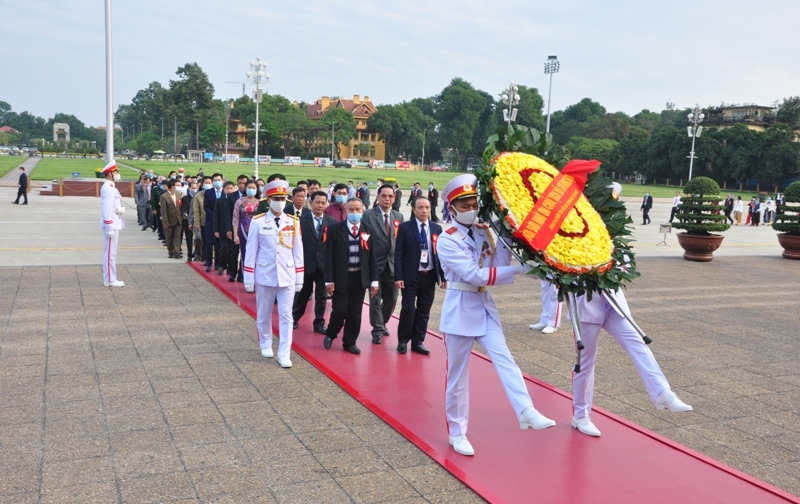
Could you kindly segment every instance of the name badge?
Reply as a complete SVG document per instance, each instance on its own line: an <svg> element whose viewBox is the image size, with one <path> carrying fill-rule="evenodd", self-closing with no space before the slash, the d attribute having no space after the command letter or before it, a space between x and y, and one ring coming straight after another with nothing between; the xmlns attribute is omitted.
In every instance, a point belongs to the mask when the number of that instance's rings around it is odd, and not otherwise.
<svg viewBox="0 0 800 504"><path fill-rule="evenodd" d="M428 263L429 261L428 255L428 251L426 250L422 250L421 253L420 259L420 263Z"/></svg>
<svg viewBox="0 0 800 504"><path fill-rule="evenodd" d="M274 235L275 233L273 229L269 227L262 227L260 231L260 233L266 236Z"/></svg>

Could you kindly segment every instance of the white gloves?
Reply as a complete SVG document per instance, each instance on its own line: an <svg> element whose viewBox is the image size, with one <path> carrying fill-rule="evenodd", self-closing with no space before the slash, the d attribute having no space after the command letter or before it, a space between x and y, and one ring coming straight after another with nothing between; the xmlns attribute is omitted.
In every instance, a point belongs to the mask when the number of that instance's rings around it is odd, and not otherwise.
<svg viewBox="0 0 800 504"><path fill-rule="evenodd" d="M296 284L295 287L295 292L298 293L302 290L303 284Z"/></svg>
<svg viewBox="0 0 800 504"><path fill-rule="evenodd" d="M526 264L521 265L513 266L514 271L514 275L527 274L534 268Z"/></svg>
<svg viewBox="0 0 800 504"><path fill-rule="evenodd" d="M248 293L253 293L254 291L254 284L245 284L245 291Z"/></svg>
<svg viewBox="0 0 800 504"><path fill-rule="evenodd" d="M116 208L116 213L118 216L122 216L125 212L125 207L123 206Z"/></svg>
<svg viewBox="0 0 800 504"><path fill-rule="evenodd" d="M105 233L105 237L110 239L116 236L118 232L115 230L106 230Z"/></svg>

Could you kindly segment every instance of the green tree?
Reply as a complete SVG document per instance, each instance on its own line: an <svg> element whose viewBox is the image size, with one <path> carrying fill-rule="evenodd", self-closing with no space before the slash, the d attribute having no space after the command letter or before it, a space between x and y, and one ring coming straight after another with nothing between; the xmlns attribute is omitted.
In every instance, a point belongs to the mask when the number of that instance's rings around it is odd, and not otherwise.
<svg viewBox="0 0 800 504"><path fill-rule="evenodd" d="M12 109L11 105L7 102L3 101L0 101L0 125L8 125L8 114Z"/></svg>
<svg viewBox="0 0 800 504"><path fill-rule="evenodd" d="M454 78L451 82L435 99L436 106L435 110L439 125L439 141L443 149L452 149L456 158L463 158L471 152L472 142L482 114L486 109L486 101L483 95L468 82L460 78Z"/></svg>
<svg viewBox="0 0 800 504"><path fill-rule="evenodd" d="M800 96L792 96L784 99L778 107L777 118L778 121L789 125L795 129L800 129Z"/></svg>
<svg viewBox="0 0 800 504"><path fill-rule="evenodd" d="M334 125L334 137L336 157L340 157L340 144L349 144L352 140L356 138L357 132L357 125L352 113L342 108L331 108L326 111L320 122L329 132Z"/></svg>
<svg viewBox="0 0 800 504"><path fill-rule="evenodd" d="M609 169L611 164L612 154L619 143L610 139L594 139L579 137L572 137L565 147L569 150L569 154L572 159L587 159L585 160L597 159L603 163L602 169L608 173L610 173Z"/></svg>

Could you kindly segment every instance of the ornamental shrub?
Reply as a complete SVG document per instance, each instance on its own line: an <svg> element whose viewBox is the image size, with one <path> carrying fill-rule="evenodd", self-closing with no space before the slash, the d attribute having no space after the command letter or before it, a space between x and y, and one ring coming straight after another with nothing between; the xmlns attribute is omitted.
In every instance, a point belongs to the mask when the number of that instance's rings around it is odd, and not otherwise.
<svg viewBox="0 0 800 504"><path fill-rule="evenodd" d="M719 185L713 180L707 177L696 177L687 183L684 189L685 196L682 201L676 216L678 222L672 225L677 229L682 229L691 235L708 235L712 233L725 231L729 229L721 202Z"/></svg>
<svg viewBox="0 0 800 504"><path fill-rule="evenodd" d="M780 208L775 220L773 227L776 231L793 236L800 236L800 182L794 182L788 186L784 192L784 205Z"/></svg>

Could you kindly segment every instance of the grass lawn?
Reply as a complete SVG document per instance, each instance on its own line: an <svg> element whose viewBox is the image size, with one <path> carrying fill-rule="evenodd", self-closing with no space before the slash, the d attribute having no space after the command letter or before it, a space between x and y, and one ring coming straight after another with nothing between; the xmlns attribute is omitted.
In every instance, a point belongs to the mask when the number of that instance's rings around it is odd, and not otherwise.
<svg viewBox="0 0 800 504"><path fill-rule="evenodd" d="M6 174L11 170L17 168L25 162L29 158L26 156L0 156L0 178Z"/></svg>
<svg viewBox="0 0 800 504"><path fill-rule="evenodd" d="M324 188L330 180L347 183L347 180L372 182L371 189L376 189L375 182L377 178L395 177L404 191L408 191L414 182L420 182L425 191L428 181L433 181L440 191L457 173L374 169L359 168L355 169L305 166L288 166L281 164L269 165L259 164L260 177L265 180L272 173L282 173L292 185L298 180L312 178L319 180ZM235 180L238 175L243 174L252 175L253 164L191 163L187 162L177 163L165 161L122 160L118 161L123 180L137 179L134 171L123 168L127 166L141 170L153 169L155 173L167 176L170 171L183 167L188 174L195 174L202 168L206 174L220 172L229 180ZM32 180L52 180L60 177L72 178L72 172L79 172L82 178L94 178L94 170L105 165L104 160L92 159L69 159L44 157L39 163L31 175ZM681 188L673 186L666 186L623 184L623 197L642 197L647 189L654 198L672 198ZM0 158L0 175L21 164L19 157L4 157ZM729 191L745 200L749 200L756 193L747 191L740 193L729 189L722 191L722 197Z"/></svg>
<svg viewBox="0 0 800 504"><path fill-rule="evenodd" d="M345 183L349 180L372 182L371 188L376 189L375 184L378 177L384 178L395 177L403 190L408 190L414 182L420 182L423 188L427 188L427 183L433 181L440 190L456 173L430 172L357 168L357 169L305 166L289 166L281 164L267 165L259 164L259 177L265 180L271 173L282 173L292 185L297 181L310 178L318 179L323 187L327 187L328 182L332 180ZM236 165L216 163L178 163L159 161L120 161L119 163L144 170L151 169L156 173L167 176L170 171L183 167L188 174L195 174L202 168L206 175L210 175L216 172L222 173L226 179L235 181L236 177L241 174L252 175L254 165L242 163Z"/></svg>
<svg viewBox="0 0 800 504"><path fill-rule="evenodd" d="M72 178L72 173L76 172L80 173L80 178L95 178L94 172L96 168L102 168L105 164L104 160L100 159L76 159L54 158L44 157L39 162L33 171L31 175L32 180L45 180L50 181L62 177L66 179ZM134 178L134 176L128 176L123 172L123 178Z"/></svg>

